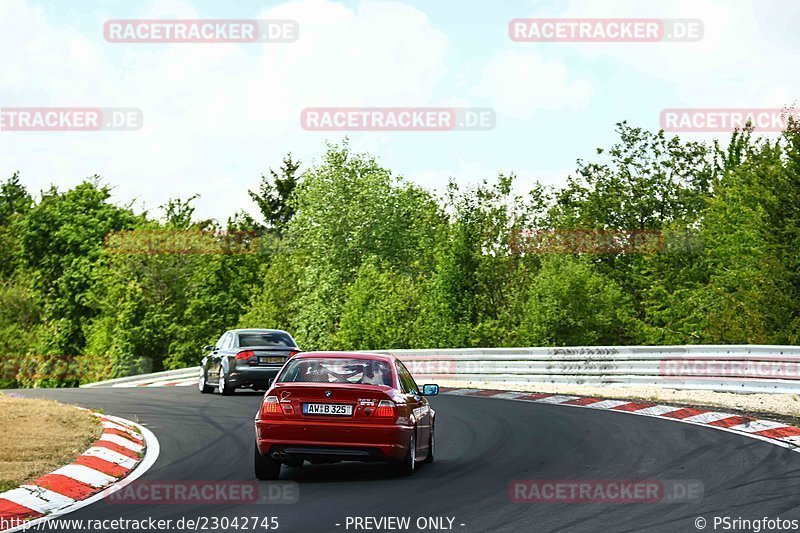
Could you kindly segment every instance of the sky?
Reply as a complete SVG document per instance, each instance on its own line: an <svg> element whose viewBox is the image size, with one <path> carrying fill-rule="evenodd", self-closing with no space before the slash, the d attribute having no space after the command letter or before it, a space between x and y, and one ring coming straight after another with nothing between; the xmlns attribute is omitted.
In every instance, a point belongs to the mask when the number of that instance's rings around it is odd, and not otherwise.
<svg viewBox="0 0 800 533"><path fill-rule="evenodd" d="M656 131L663 108L779 108L796 103L800 81L797 59L800 48L800 5L794 0L580 0L467 2L451 0L401 2L305 0L283 2L155 0L143 3L119 0L0 0L0 107L120 107L141 109L144 125L135 131L60 132L0 132L0 178L7 179L15 170L32 193L54 185L64 190L95 174L112 187L114 201L154 213L169 199L199 194L196 216L225 219L239 209L257 213L246 191L257 188L261 174L278 167L288 151L306 167L320 161L327 144L349 137L353 149L370 153L394 173L430 189L441 191L450 178L463 185L514 172L521 192L537 181L556 186L563 184L579 159L593 159L596 149L615 143L615 124L621 120ZM516 18L689 18L703 21L704 37L697 42L597 43L514 42L508 36L508 22ZM319 132L302 129L301 110L312 107L477 107L495 110L495 128L485 131ZM111 43L103 38L104 23L118 19L286 19L298 22L299 39L284 43ZM681 136L693 140L728 139L728 134L688 133Z"/></svg>

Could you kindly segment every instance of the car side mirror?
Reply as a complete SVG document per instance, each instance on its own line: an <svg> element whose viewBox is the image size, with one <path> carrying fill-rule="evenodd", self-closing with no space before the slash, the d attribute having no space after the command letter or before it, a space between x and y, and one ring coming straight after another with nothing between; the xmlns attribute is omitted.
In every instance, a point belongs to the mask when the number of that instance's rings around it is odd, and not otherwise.
<svg viewBox="0 0 800 533"><path fill-rule="evenodd" d="M215 346L213 345L206 345L204 348L205 351L213 351L215 348Z"/></svg>
<svg viewBox="0 0 800 533"><path fill-rule="evenodd" d="M273 385L274 379L275 378L269 378L268 381L268 387L271 387Z"/></svg>
<svg viewBox="0 0 800 533"><path fill-rule="evenodd" d="M422 396L435 396L439 394L439 386L436 384L426 384L422 386Z"/></svg>

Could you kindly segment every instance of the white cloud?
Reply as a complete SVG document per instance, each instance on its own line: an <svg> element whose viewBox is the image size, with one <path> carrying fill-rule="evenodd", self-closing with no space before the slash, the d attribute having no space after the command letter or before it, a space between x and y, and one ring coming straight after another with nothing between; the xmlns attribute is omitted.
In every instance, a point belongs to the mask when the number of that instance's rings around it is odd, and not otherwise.
<svg viewBox="0 0 800 533"><path fill-rule="evenodd" d="M452 23L446 35L421 10L403 3L369 0L354 5L328 0L292 0L250 13L250 18L296 19L300 26L299 41L287 44L213 45L130 45L105 43L101 32L105 18L205 18L189 0L153 0L137 8L117 3L103 5L83 30L56 19L56 11L32 6L33 0L0 0L0 47L7 52L0 63L0 106L134 106L143 110L145 127L137 132L66 133L0 133L0 157L5 175L17 169L33 192L57 182L63 189L96 172L114 184L118 201L138 198L151 209L172 197L201 193L198 216L228 216L234 209L252 206L245 190L257 186L258 176L290 151L307 165L324 150L323 141L341 139L344 134L303 131L299 119L302 108L328 106L492 106L499 113L497 129L489 133L455 132L451 134L397 133L351 134L353 148L373 152L386 165L425 184L443 184L452 175L465 182L509 168L559 169L606 141L612 120L625 118L657 128L659 111L665 107L781 106L797 100L800 73L792 67L798 45L796 0L678 0L646 3L639 0L566 0L534 4L536 8L508 16L701 18L705 23L705 39L698 43L519 44L498 38L498 51L481 48L474 55L463 54L464 39L474 39L475 33ZM555 132L571 142L541 143L532 155L526 121L531 115L537 118L538 132ZM563 114L584 108L586 127L565 133ZM637 104L616 111L619 102ZM450 52L457 41L460 54ZM485 9L470 6L470 14Z"/></svg>
<svg viewBox="0 0 800 533"><path fill-rule="evenodd" d="M327 0L295 0L252 13L255 19L293 19L299 22L300 36L294 43L226 44L113 44L103 41L101 20L96 35L84 34L49 18L47 13L20 0L6 0L0 7L0 48L15 51L0 62L0 102L5 106L56 106L139 107L144 113L144 128L134 132L65 133L2 133L0 160L12 162L32 189L47 187L52 181L66 187L97 171L115 185L120 200L138 197L151 209L171 197L202 193L197 212L218 216L228 215L236 208L249 205L246 189L255 185L259 175L291 149L298 156L319 152L324 135L302 131L299 114L304 107L425 105L446 73L444 62L451 43L417 8L393 2L367 2L353 9ZM190 3L174 0L156 0L143 12L126 14L125 18L203 18Z"/></svg>
<svg viewBox="0 0 800 533"><path fill-rule="evenodd" d="M700 19L704 27L704 38L696 42L630 43L547 43L548 46L568 46L595 60L623 63L653 78L660 79L673 88L676 95L687 106L726 106L759 107L778 106L790 103L782 99L794 92L800 81L800 73L785 67L796 62L796 50L800 40L796 31L796 22L800 16L796 2L789 0L759 0L754 2L739 0L675 0L668 2L643 2L639 0L571 0L562 4L564 10L556 14L548 10L535 11L532 16L571 18L659 18ZM666 108L680 102L665 102Z"/></svg>
<svg viewBox="0 0 800 533"><path fill-rule="evenodd" d="M489 98L496 111L506 115L524 119L530 117L538 110L556 110L567 107L576 108L586 107L594 93L592 83L586 79L572 79L566 66L559 60L546 58L534 51L512 52L507 51L495 54L484 69L481 82L475 89L475 94Z"/></svg>

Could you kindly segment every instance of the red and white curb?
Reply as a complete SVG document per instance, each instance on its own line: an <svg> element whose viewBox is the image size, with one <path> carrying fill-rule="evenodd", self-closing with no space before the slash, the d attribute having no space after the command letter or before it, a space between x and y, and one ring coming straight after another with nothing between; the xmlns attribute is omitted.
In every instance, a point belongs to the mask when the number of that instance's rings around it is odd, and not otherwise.
<svg viewBox="0 0 800 533"><path fill-rule="evenodd" d="M154 434L146 428L126 419L104 415L97 415L102 419L103 432L99 439L73 462L18 488L0 493L0 518L7 523L21 524L3 531L7 533L28 528L57 516L71 512L101 499L138 478L154 464L159 454L159 443Z"/></svg>
<svg viewBox="0 0 800 533"><path fill-rule="evenodd" d="M604 410L658 418L697 425L730 432L769 442L800 453L800 428L783 423L705 409L681 407L651 403L642 401L618 400L555 394L512 392L514 391L473 389L443 389L443 394L491 398Z"/></svg>
<svg viewBox="0 0 800 533"><path fill-rule="evenodd" d="M174 387L197 386L199 378L195 376L190 378L170 379L158 379L116 384L111 387L118 388L149 387Z"/></svg>

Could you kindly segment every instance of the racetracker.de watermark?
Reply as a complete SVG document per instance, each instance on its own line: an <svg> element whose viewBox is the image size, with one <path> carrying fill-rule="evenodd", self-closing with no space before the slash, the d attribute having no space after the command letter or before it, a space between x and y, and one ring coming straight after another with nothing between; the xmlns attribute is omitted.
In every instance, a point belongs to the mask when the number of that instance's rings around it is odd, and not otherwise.
<svg viewBox="0 0 800 533"><path fill-rule="evenodd" d="M64 131L74 132L87 131L128 131L139 130L143 125L143 112L137 108L62 107L0 107L0 131L7 132L18 132L27 131L31 132Z"/></svg>
<svg viewBox="0 0 800 533"><path fill-rule="evenodd" d="M749 127L758 132L784 132L792 121L796 124L800 122L800 111L791 109L765 108L675 108L662 110L660 117L660 128L667 132L683 132L728 133Z"/></svg>
<svg viewBox="0 0 800 533"><path fill-rule="evenodd" d="M494 129L496 122L496 116L494 110L490 108L406 107L370 107L354 108L332 107L304 108L301 113L301 127L308 131L484 131Z"/></svg>
<svg viewBox="0 0 800 533"><path fill-rule="evenodd" d="M508 33L511 40L518 42L688 42L701 41L704 35L704 23L698 19L666 19L650 18L646 19L630 18L520 18L509 21Z"/></svg>
<svg viewBox="0 0 800 533"><path fill-rule="evenodd" d="M124 20L109 20L104 25L103 32L105 40L110 43L282 43L295 42L299 36L299 24L293 20L264 20L242 19L238 20L218 19L192 19L178 20L158 19L154 20L144 19L128 19Z"/></svg>
<svg viewBox="0 0 800 533"><path fill-rule="evenodd" d="M455 377L456 372L456 362L451 359L441 359L434 356L425 358L417 359L409 357L403 359L403 363L414 377L420 379L427 379L438 378L443 379Z"/></svg>
<svg viewBox="0 0 800 533"><path fill-rule="evenodd" d="M513 253L537 254L544 253L580 253L603 254L632 253L654 253L662 251L665 247L665 238L661 230L610 230L588 229L514 229L509 236L509 246Z"/></svg>
<svg viewBox="0 0 800 533"><path fill-rule="evenodd" d="M724 354L716 358L712 356L677 358L664 358L659 363L659 375L664 378L671 379L734 378L775 379L800 380L800 362L796 358L784 357L754 357L750 359L730 360L724 360Z"/></svg>
<svg viewBox="0 0 800 533"><path fill-rule="evenodd" d="M278 504L295 504L299 499L299 485L293 481L279 481L264 483L252 481L157 480L152 481L139 480L120 488L113 488L105 501L111 504L162 505L221 505Z"/></svg>
<svg viewBox="0 0 800 533"><path fill-rule="evenodd" d="M592 503L615 504L646 503L685 503L702 501L704 492L703 482L699 480L660 480L656 479L640 480L605 479L571 479L567 480L515 480L510 483L508 489L510 500L515 503Z"/></svg>
<svg viewBox="0 0 800 533"><path fill-rule="evenodd" d="M262 243L258 231L233 231L219 230L215 231L195 230L175 230L155 229L153 230L125 230L109 232L105 237L104 242L106 252L112 254L137 255L178 254L184 255L201 254L250 254L260 252Z"/></svg>

